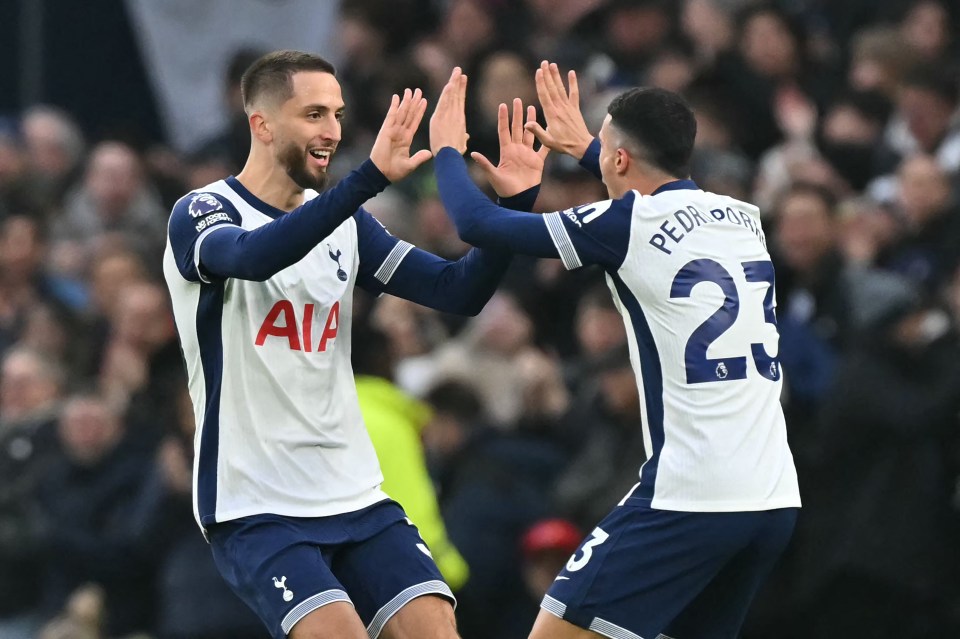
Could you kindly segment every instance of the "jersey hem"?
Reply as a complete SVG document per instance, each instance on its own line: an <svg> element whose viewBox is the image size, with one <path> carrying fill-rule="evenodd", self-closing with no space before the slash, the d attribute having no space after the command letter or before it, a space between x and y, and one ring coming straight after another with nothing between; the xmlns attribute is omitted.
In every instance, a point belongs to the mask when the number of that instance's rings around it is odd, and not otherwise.
<svg viewBox="0 0 960 639"><path fill-rule="evenodd" d="M748 512L774 510L784 508L801 508L801 501L798 495L797 497L787 497L773 500L753 501L732 501L698 502L675 500L668 500L653 498L650 502L650 508L661 510L688 512Z"/></svg>
<svg viewBox="0 0 960 639"><path fill-rule="evenodd" d="M202 529L218 523L222 523L249 516L270 514L287 517L302 517L307 518L339 515L357 511L391 498L378 488L360 497L312 508L292 508L279 506L273 507L262 505L236 509L201 518L200 525Z"/></svg>

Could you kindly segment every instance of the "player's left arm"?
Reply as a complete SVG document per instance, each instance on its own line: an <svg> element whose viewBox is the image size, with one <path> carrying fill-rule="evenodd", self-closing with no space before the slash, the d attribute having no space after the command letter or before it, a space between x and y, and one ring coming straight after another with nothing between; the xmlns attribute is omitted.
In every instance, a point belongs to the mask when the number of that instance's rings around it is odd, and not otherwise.
<svg viewBox="0 0 960 639"><path fill-rule="evenodd" d="M493 295L512 259L512 253L506 250L473 248L459 260L450 261L416 247L389 234L383 226L362 208L355 216L358 229L360 263L357 284L366 290L376 293L388 293L440 311L465 315L476 315ZM502 198L500 203L528 210L532 208L540 189L538 184L510 198Z"/></svg>
<svg viewBox="0 0 960 639"><path fill-rule="evenodd" d="M538 257L559 258L569 270L593 263L610 270L617 270L624 261L629 241L632 212L636 194L632 191L620 199L597 202L541 215L508 209L491 202L470 179L463 159L453 148L445 147L435 155L435 168L440 196L462 240L475 246L502 250Z"/></svg>

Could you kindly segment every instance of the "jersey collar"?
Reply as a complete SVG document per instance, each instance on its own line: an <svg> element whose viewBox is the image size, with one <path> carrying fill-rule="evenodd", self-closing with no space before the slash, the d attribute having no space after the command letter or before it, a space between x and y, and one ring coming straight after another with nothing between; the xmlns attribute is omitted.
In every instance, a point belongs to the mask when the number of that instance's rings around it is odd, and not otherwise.
<svg viewBox="0 0 960 639"><path fill-rule="evenodd" d="M698 186L692 179L680 179L665 183L652 192L651 195L657 195L663 192L673 190L699 190Z"/></svg>
<svg viewBox="0 0 960 639"><path fill-rule="evenodd" d="M242 199L255 209L273 219L275 219L285 214L286 211L272 206L264 202L253 194L245 187L233 176L228 176L225 181Z"/></svg>

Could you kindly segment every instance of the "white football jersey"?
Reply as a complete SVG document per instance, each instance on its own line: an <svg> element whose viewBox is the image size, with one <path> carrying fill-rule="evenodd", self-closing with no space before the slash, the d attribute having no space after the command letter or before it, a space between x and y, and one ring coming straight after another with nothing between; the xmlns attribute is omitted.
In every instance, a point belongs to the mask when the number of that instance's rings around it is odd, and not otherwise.
<svg viewBox="0 0 960 639"><path fill-rule="evenodd" d="M640 470L640 482L634 494L651 498L652 508L686 511L748 511L800 506L798 483L779 399L782 385L775 308L774 273L756 207L729 197L705 192L689 180L677 180L646 197L632 191L624 197L544 215L546 226L566 268L598 263L606 269L608 285L627 328L631 358L640 391L642 424L648 459Z"/></svg>
<svg viewBox="0 0 960 639"><path fill-rule="evenodd" d="M367 213L361 209L298 262L262 282L233 279L212 282L197 269L203 239L229 225L255 230L283 213L254 197L233 177L188 194L173 207L163 265L186 363L197 425L194 473L194 510L200 526L260 513L313 517L353 511L387 498L379 487L382 480L377 458L361 418L350 360L352 301L355 283L375 291L388 281L411 246L392 237Z"/></svg>

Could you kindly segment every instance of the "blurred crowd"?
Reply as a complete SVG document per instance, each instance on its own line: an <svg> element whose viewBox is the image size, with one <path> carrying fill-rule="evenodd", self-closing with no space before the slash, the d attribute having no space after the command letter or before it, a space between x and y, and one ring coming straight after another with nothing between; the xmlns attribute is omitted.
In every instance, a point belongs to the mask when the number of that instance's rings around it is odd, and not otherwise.
<svg viewBox="0 0 960 639"><path fill-rule="evenodd" d="M960 569L956 554L960 504L960 11L948 0L516 0L349 0L339 14L340 78L348 110L333 171L340 177L365 159L393 92L418 85L432 101L455 64L468 72L470 148L496 158L496 106L515 97L536 105L533 71L541 58L578 71L583 110L596 132L611 97L630 85L655 85L683 93L699 121L693 177L702 188L757 203L775 265L785 412L805 504L794 540L750 614L747 639L848 636L931 639L960 636ZM190 507L193 416L160 263L169 209L181 194L241 170L250 143L238 89L240 74L262 51L238 50L224 83L224 107L233 121L185 154L119 139L88 139L68 113L47 105L31 106L0 124L0 637L209 639L266 637L257 619L222 585ZM564 271L560 262L516 257L500 292L475 319L452 318L395 298L358 294L354 324L388 343L390 362L375 373L427 408L416 425L450 540L470 569L457 608L463 639L525 638L544 590L576 544L633 485L645 456L636 383L628 359L624 326L599 271ZM396 235L450 259L465 252L443 210L429 165L367 206ZM549 212L606 198L605 187L568 158L550 157L536 209Z"/></svg>

